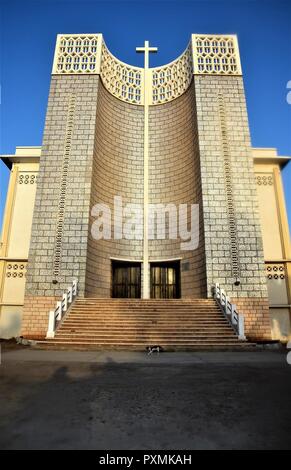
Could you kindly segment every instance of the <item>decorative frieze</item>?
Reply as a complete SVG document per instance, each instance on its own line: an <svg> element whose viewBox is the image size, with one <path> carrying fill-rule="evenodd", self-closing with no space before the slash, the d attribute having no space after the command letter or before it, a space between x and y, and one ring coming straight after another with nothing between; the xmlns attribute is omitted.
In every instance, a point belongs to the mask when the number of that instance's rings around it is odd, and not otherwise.
<svg viewBox="0 0 291 470"><path fill-rule="evenodd" d="M76 99L74 94L71 94L68 104L67 120L65 138L63 160L61 180L58 209L58 214L56 231L54 253L54 276L57 277L60 271L61 254L62 240L63 228L65 211L66 193L68 171L69 167L69 163L71 148L71 143L73 128L75 108L75 101Z"/></svg>
<svg viewBox="0 0 291 470"><path fill-rule="evenodd" d="M270 264L266 264L266 275L269 280L281 280L285 279L285 268L284 264L280 263L275 263L277 264L272 263Z"/></svg>
<svg viewBox="0 0 291 470"><path fill-rule="evenodd" d="M58 35L53 66L52 74L92 74L99 73L99 67L100 59L99 48L101 47L102 39L102 34L74 35Z"/></svg>
<svg viewBox="0 0 291 470"><path fill-rule="evenodd" d="M25 185L31 184L35 184L37 181L37 173L25 172L20 172L18 176L18 184L27 184Z"/></svg>
<svg viewBox="0 0 291 470"><path fill-rule="evenodd" d="M233 277L238 281L240 277L240 270L237 228L236 217L233 194L232 172L228 140L228 134L226 112L223 94L219 93L218 98L218 107L221 135L221 143L223 160L224 170L225 189L226 199L226 207L228 218L228 224L230 244L231 254L231 264Z"/></svg>
<svg viewBox="0 0 291 470"><path fill-rule="evenodd" d="M193 74L198 75L241 75L241 69L237 39L235 35L193 35L184 53L174 61L162 66L148 69L149 77L146 93L147 93L149 105L157 105L165 103L177 98L187 90L191 82ZM113 95L123 101L137 105L144 105L144 97L145 73L144 69L127 64L119 60L111 54L102 38L102 34L90 34L68 35L58 35L52 73L56 75L61 74L99 74L106 89Z"/></svg>
<svg viewBox="0 0 291 470"><path fill-rule="evenodd" d="M283 262L265 262L265 269L267 281L269 295L270 305L273 306L286 306L289 304L288 295L288 276L286 267L287 265Z"/></svg>
<svg viewBox="0 0 291 470"><path fill-rule="evenodd" d="M178 59L164 66L150 69L151 75L152 94L151 101L152 105L165 103L174 99L182 95L188 88L191 82L193 74L191 51L190 44L183 54Z"/></svg>
<svg viewBox="0 0 291 470"><path fill-rule="evenodd" d="M261 186L262 185L266 186L269 185L273 185L273 175L271 174L261 174L256 176L256 181L257 185Z"/></svg>
<svg viewBox="0 0 291 470"><path fill-rule="evenodd" d="M199 35L193 34L192 37L193 62L194 74L233 75L241 75L242 73L237 38L235 35Z"/></svg>
<svg viewBox="0 0 291 470"><path fill-rule="evenodd" d="M16 262L12 261L14 262L8 262L6 265L6 277L9 278L20 278L25 277L26 273L26 267L27 263L25 262Z"/></svg>
<svg viewBox="0 0 291 470"><path fill-rule="evenodd" d="M143 104L144 73L142 68L131 66L120 61L111 54L103 41L102 50L101 75L102 81L105 87L111 94L124 101L134 104Z"/></svg>

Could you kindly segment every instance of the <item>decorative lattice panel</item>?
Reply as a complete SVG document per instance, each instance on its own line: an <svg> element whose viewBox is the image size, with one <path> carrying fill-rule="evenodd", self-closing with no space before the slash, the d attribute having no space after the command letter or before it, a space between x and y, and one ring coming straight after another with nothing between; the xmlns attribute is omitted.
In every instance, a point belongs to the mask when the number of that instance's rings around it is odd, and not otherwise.
<svg viewBox="0 0 291 470"><path fill-rule="evenodd" d="M241 69L237 39L235 35L192 35L192 40L184 53L176 60L163 66L149 69L148 89L144 90L145 79L143 68L132 66L120 61L110 53L103 40L101 34L82 34L78 35L58 35L52 74L100 74L103 84L109 92L121 100L134 104L143 105L145 92L147 97L148 104L153 105L165 103L178 97L186 91L190 84L193 73L198 74L241 75Z"/></svg>
<svg viewBox="0 0 291 470"><path fill-rule="evenodd" d="M256 176L256 181L257 185L262 186L262 185L265 186L269 185L272 186L273 184L273 175L271 174L261 174Z"/></svg>
<svg viewBox="0 0 291 470"><path fill-rule="evenodd" d="M18 176L18 183L22 185L22 184L27 185L35 184L37 181L37 173L25 172L20 172Z"/></svg>
<svg viewBox="0 0 291 470"><path fill-rule="evenodd" d="M283 263L277 263L275 264L272 263L264 265L266 266L266 274L268 279L271 280L281 280L285 279L285 275L286 275L285 271L285 267Z"/></svg>
<svg viewBox="0 0 291 470"><path fill-rule="evenodd" d="M226 112L224 97L222 94L218 94L218 111L220 120L221 136L221 144L223 157L224 173L226 196L226 207L228 218L228 224L230 243L231 259L232 271L234 278L239 279L240 275L239 250L238 243L237 231L236 214L233 195L232 172L228 139L228 134Z"/></svg>
<svg viewBox="0 0 291 470"><path fill-rule="evenodd" d="M6 277L9 278L20 278L25 277L27 264L26 262L8 262L6 265Z"/></svg>
<svg viewBox="0 0 291 470"><path fill-rule="evenodd" d="M56 278L60 273L61 256L62 248L62 241L64 220L66 203L66 193L68 173L69 167L69 163L71 151L71 145L74 121L75 108L76 96L72 93L68 102L68 108L66 128L64 149L62 166L61 181L59 197L58 212L56 231L54 253L54 274Z"/></svg>
<svg viewBox="0 0 291 470"><path fill-rule="evenodd" d="M62 74L99 73L100 65L100 51L102 40L102 35L98 34L91 34L87 35L58 35L56 48L53 67L53 74Z"/></svg>
<svg viewBox="0 0 291 470"><path fill-rule="evenodd" d="M236 35L192 35L193 61L195 74L241 75L242 74L237 39Z"/></svg>
<svg viewBox="0 0 291 470"><path fill-rule="evenodd" d="M124 63L115 58L109 51L103 42L102 51L101 78L104 85L109 92L118 98L124 101L135 104L143 104L144 99L143 95L144 77L143 69L141 68L131 66Z"/></svg>
<svg viewBox="0 0 291 470"><path fill-rule="evenodd" d="M289 304L288 293L288 279L286 265L285 263L270 262L266 262L265 266L270 306L286 306Z"/></svg>
<svg viewBox="0 0 291 470"><path fill-rule="evenodd" d="M184 93L190 85L193 73L191 50L190 45L181 56L173 62L161 67L151 68L152 100L152 104L161 104L174 99L178 97Z"/></svg>

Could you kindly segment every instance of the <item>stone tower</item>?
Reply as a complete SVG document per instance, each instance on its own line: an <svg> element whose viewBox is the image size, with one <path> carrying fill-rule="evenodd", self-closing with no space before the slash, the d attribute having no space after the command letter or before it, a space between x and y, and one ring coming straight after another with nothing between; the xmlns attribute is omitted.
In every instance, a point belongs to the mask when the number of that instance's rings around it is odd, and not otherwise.
<svg viewBox="0 0 291 470"><path fill-rule="evenodd" d="M245 315L246 335L252 339L270 338L268 303L260 227L248 122L237 38L233 35L193 35L185 52L173 62L157 68L137 68L121 62L108 51L101 34L81 35L58 35L51 81L32 227L24 307L22 334L42 338L46 332L49 311L72 280L78 279L80 297L112 297L112 270L116 263L127 263L141 267L141 298L152 296L152 269L163 263L176 263L179 280L179 295L183 298L210 297L213 284L219 282ZM96 215L92 209L96 203L103 203L112 209L115 196L122 197L123 204L136 203L146 208L148 204L199 204L199 244L195 250L181 250L181 239L150 239L145 233L145 217L141 224L142 237L138 239L117 238L94 240L91 230Z"/></svg>

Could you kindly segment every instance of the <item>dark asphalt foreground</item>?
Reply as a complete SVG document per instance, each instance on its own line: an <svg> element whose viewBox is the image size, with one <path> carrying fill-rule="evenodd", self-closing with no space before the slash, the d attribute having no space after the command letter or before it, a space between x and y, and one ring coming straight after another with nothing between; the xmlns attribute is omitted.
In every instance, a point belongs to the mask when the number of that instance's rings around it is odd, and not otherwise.
<svg viewBox="0 0 291 470"><path fill-rule="evenodd" d="M12 350L2 354L0 393L0 449L148 449L291 449L291 366L287 364L285 352L194 353L164 353L159 356L147 356L141 353L107 352L65 352L22 350Z"/></svg>

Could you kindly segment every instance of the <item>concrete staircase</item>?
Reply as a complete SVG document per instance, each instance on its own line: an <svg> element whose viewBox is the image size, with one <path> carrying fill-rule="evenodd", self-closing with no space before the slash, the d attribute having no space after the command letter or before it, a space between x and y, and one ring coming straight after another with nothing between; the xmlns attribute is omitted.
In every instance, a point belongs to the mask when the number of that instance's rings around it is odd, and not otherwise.
<svg viewBox="0 0 291 470"><path fill-rule="evenodd" d="M180 299L170 300L112 299L87 298L76 300L59 326L56 331L54 339L38 342L36 346L41 348L68 349L104 349L143 350L150 345L160 345L166 350L178 350L241 349L251 345L247 342L239 341L234 331L222 314L214 299Z"/></svg>

